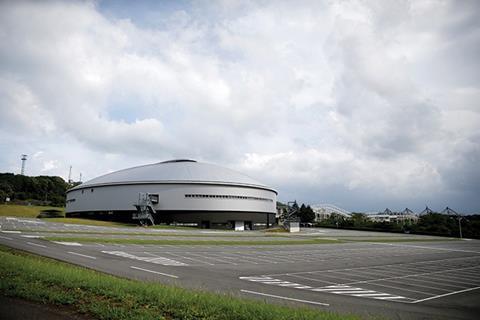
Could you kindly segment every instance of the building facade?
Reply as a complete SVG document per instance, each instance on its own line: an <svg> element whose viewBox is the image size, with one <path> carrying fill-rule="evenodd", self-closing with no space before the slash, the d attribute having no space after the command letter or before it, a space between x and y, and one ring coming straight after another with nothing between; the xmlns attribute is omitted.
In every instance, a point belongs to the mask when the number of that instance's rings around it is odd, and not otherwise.
<svg viewBox="0 0 480 320"><path fill-rule="evenodd" d="M194 224L207 228L211 227L232 228L241 229L242 224L245 229L263 228L273 224L275 220L277 192L273 189L247 176L229 169L214 165L197 162L193 160L173 160L131 168L107 174L86 182L67 191L67 199L66 212L67 216L77 216L94 215L111 217L112 219L129 220L135 211L135 206L140 194L148 193L152 201L155 222Z"/></svg>

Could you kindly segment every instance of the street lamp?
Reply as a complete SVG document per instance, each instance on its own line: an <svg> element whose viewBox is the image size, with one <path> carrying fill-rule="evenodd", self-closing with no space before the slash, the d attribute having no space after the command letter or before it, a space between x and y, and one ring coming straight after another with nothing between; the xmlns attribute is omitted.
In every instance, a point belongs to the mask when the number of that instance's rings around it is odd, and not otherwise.
<svg viewBox="0 0 480 320"><path fill-rule="evenodd" d="M456 217L458 218L459 228L459 238L462 239L462 235L461 222L462 217L459 215Z"/></svg>

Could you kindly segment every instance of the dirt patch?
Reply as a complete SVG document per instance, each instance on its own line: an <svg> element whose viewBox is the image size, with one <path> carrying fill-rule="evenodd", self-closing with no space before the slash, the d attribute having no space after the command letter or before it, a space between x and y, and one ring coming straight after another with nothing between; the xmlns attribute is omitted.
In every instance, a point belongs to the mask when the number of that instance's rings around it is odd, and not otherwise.
<svg viewBox="0 0 480 320"><path fill-rule="evenodd" d="M5 320L14 320L18 319L27 320L62 320L66 319L77 320L92 320L96 318L77 313L72 307L51 305L27 301L21 299L2 296L0 294L0 319Z"/></svg>

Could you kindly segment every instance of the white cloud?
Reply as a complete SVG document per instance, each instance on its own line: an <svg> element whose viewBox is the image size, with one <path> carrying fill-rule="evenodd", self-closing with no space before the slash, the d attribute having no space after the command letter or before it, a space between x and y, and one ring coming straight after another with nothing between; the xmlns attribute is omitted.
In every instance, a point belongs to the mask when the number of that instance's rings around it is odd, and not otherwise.
<svg viewBox="0 0 480 320"><path fill-rule="evenodd" d="M470 52L478 52L480 40L475 3L453 4L449 1L377 2L349 1L328 3L306 2L301 5L288 3L224 3L210 7L199 3L167 14L154 8L147 15L158 23L149 26L136 18L116 18L115 14L93 2L56 2L3 2L0 6L0 124L0 167L14 172L19 165L18 155L38 153L28 163L31 175L45 172L67 176L69 165L73 165L76 176L81 171L86 179L110 171L133 165L176 157L189 157L225 165L245 172L280 189L280 199L300 198L311 203L331 199L352 209L359 208L375 209L387 202L413 206L458 194L472 194L471 187L476 185L472 159L479 159L479 58ZM452 196L450 205L478 211L478 198Z"/></svg>
<svg viewBox="0 0 480 320"><path fill-rule="evenodd" d="M55 169L57 169L59 166L59 161L57 160L48 160L43 163L43 167L40 171L43 173L48 173Z"/></svg>

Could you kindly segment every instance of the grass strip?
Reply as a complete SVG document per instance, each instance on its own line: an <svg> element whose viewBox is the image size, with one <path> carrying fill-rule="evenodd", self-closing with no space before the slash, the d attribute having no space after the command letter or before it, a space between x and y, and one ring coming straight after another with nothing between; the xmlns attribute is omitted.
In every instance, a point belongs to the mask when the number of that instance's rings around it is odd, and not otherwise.
<svg viewBox="0 0 480 320"><path fill-rule="evenodd" d="M261 233L253 235L249 234L222 234L224 233L214 234L211 233L207 234L177 233L146 232L114 232L106 231L108 232L96 231L79 231L71 230L73 231L63 230L47 230L25 229L2 229L5 231L16 231L36 233L67 234L75 234L82 235L80 234L93 235L129 235L133 236L162 237L209 237L242 238L258 237L262 238L264 237L271 238L283 238L288 237L284 235L272 234L267 234Z"/></svg>
<svg viewBox="0 0 480 320"><path fill-rule="evenodd" d="M236 240L201 240L197 239L193 240L179 240L147 239L136 239L114 238L99 238L77 237L46 237L42 239L51 241L72 242L95 243L136 244L170 245L293 245L316 244L328 244L341 243L344 242L340 240L320 239L283 240L246 240L242 241Z"/></svg>
<svg viewBox="0 0 480 320"><path fill-rule="evenodd" d="M138 225L136 224L125 223L112 221L96 220L91 219L73 218L44 218L41 220L48 222L54 222L70 224L85 225L97 226L110 227L138 227Z"/></svg>
<svg viewBox="0 0 480 320"><path fill-rule="evenodd" d="M63 213L65 208L61 207L39 206L28 206L22 205L4 204L0 204L0 216L21 217L36 218L42 211L49 210L56 210Z"/></svg>
<svg viewBox="0 0 480 320"><path fill-rule="evenodd" d="M123 279L80 267L0 246L0 294L43 303L69 306L80 312L101 319L195 319L236 319L241 320L254 319L300 319L304 320L317 319L333 320L346 319L360 319L353 315L339 315L334 313L304 308L296 308L269 304L265 302L199 291L188 290L171 286Z"/></svg>
<svg viewBox="0 0 480 320"><path fill-rule="evenodd" d="M367 242L382 243L386 243L407 242L439 242L452 241L456 241L460 239L452 238L439 238L435 239L431 238L424 239L414 238L407 238L403 239L399 238L389 239L390 238L378 239L380 238L372 239L355 239L341 238L346 242L362 242L369 243Z"/></svg>

